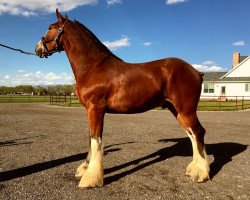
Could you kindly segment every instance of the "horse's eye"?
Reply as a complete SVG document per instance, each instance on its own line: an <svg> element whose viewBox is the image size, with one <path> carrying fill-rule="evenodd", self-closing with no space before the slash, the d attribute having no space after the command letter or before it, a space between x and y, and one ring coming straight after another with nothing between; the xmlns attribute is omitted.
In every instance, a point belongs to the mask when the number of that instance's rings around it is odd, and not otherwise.
<svg viewBox="0 0 250 200"><path fill-rule="evenodd" d="M53 29L53 25L50 25L48 29L49 30Z"/></svg>

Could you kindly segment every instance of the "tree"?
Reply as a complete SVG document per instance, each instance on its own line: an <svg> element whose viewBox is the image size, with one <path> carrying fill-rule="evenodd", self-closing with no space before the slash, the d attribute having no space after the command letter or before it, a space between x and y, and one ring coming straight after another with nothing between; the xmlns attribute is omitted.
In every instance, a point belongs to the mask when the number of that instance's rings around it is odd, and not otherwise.
<svg viewBox="0 0 250 200"><path fill-rule="evenodd" d="M0 86L0 95L4 95L11 94L12 88L14 87Z"/></svg>
<svg viewBox="0 0 250 200"><path fill-rule="evenodd" d="M55 86L48 86L48 94L51 95L56 95L57 94L56 91L57 90Z"/></svg>
<svg viewBox="0 0 250 200"><path fill-rule="evenodd" d="M70 95L75 92L75 84L71 84L73 85L59 85L41 86L23 85L19 85L14 87L2 86L0 86L0 95L13 94L17 93L24 94L32 94L32 93L36 95Z"/></svg>
<svg viewBox="0 0 250 200"><path fill-rule="evenodd" d="M47 95L48 93L48 89L46 87L40 86L36 86L35 89L34 93L37 95L41 96L42 95Z"/></svg>

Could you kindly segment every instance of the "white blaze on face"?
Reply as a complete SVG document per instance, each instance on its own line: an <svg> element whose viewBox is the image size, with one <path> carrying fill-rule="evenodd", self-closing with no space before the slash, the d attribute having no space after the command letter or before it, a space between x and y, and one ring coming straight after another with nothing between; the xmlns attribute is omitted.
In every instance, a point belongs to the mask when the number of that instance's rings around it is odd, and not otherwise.
<svg viewBox="0 0 250 200"><path fill-rule="evenodd" d="M37 45L38 48L42 46L42 40L40 40ZM47 30L47 32L45 34L42 38L43 38L48 34L49 30Z"/></svg>
<svg viewBox="0 0 250 200"><path fill-rule="evenodd" d="M41 39L36 46L39 48L42 44Z"/></svg>

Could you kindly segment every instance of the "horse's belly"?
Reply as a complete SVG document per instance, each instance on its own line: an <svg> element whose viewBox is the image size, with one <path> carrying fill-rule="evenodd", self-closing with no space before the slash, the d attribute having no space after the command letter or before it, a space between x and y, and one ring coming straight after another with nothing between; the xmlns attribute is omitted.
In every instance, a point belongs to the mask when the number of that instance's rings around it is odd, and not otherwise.
<svg viewBox="0 0 250 200"><path fill-rule="evenodd" d="M141 91L131 89L131 91L123 94L122 92L114 94L114 96L110 99L108 107L108 112L113 113L135 113L144 112L154 108L162 105L165 99L164 94L163 92L159 91L150 92L149 90Z"/></svg>

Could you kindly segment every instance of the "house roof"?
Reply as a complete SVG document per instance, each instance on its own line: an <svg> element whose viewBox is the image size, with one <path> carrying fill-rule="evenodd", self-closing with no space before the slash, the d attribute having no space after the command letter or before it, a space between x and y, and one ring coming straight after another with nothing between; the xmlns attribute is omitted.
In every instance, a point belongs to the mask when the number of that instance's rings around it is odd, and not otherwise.
<svg viewBox="0 0 250 200"><path fill-rule="evenodd" d="M238 82L245 81L250 82L250 77L224 77L225 74L227 74L227 72L206 72L208 73L204 73L203 81L208 82L225 82L225 81L229 82L233 82L237 81Z"/></svg>
<svg viewBox="0 0 250 200"><path fill-rule="evenodd" d="M250 77L225 77L218 80L221 81L226 81L231 82L235 81L239 82L244 81L248 81L249 82L250 81Z"/></svg>
<svg viewBox="0 0 250 200"><path fill-rule="evenodd" d="M232 72L235 70L237 70L237 68L240 68L238 67L245 63L249 58L250 60L250 56L242 56L241 55L242 59L245 57L245 59L240 62L240 63L233 68L228 72L221 77L221 79L225 78L226 77ZM248 78L247 76L246 78Z"/></svg>
<svg viewBox="0 0 250 200"><path fill-rule="evenodd" d="M208 72L204 73L203 81L204 80L205 81L218 81L219 79L220 78L228 72Z"/></svg>
<svg viewBox="0 0 250 200"><path fill-rule="evenodd" d="M204 73L204 77L203 78L204 82L250 82L250 77L229 77L227 76L235 70L236 70L248 60L250 60L250 56L240 56L240 63L232 69L230 71L226 72L208 72Z"/></svg>
<svg viewBox="0 0 250 200"><path fill-rule="evenodd" d="M240 58L239 63L246 59L248 56L240 56Z"/></svg>

